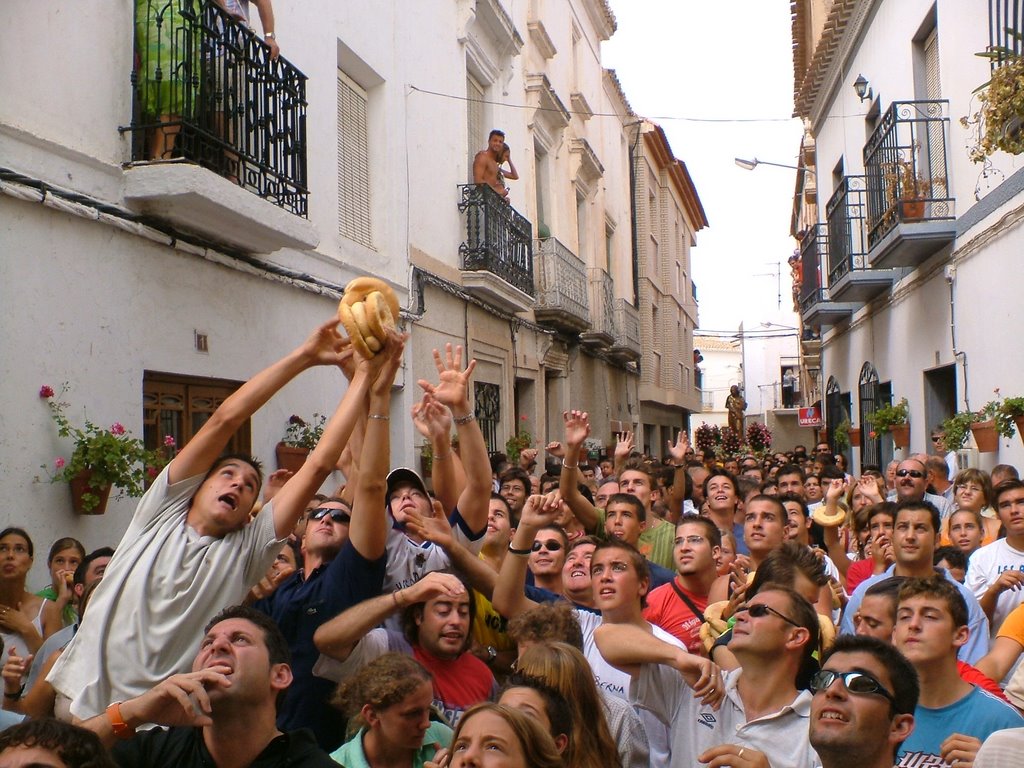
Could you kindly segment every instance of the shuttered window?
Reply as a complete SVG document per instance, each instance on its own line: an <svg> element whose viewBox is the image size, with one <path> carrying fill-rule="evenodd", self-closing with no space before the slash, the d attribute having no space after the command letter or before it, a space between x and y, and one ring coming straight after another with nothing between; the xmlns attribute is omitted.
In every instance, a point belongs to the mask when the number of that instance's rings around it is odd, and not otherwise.
<svg viewBox="0 0 1024 768"><path fill-rule="evenodd" d="M367 114L367 93L339 69L338 70L337 90L338 206L339 233L365 246L372 247Z"/></svg>
<svg viewBox="0 0 1024 768"><path fill-rule="evenodd" d="M486 148L487 141L486 136L488 130L484 124L484 89L471 75L467 75L467 129L468 151L468 181L473 182L473 161L478 151Z"/></svg>

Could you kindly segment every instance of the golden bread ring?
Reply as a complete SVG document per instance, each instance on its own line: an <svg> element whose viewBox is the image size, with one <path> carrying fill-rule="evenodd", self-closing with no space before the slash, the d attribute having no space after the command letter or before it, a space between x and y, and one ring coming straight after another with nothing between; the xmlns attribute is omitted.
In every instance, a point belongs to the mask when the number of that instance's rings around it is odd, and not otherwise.
<svg viewBox="0 0 1024 768"><path fill-rule="evenodd" d="M389 331L395 329L395 323L391 311L383 294L378 291L373 291L367 297L364 304L367 323L371 332L382 344L386 343Z"/></svg>
<svg viewBox="0 0 1024 768"><path fill-rule="evenodd" d="M344 303L340 303L338 313L339 319L345 328L353 347L358 354L367 359L371 358L375 355L368 346L361 333L358 325L353 315L352 307Z"/></svg>
<svg viewBox="0 0 1024 768"><path fill-rule="evenodd" d="M384 281L374 277L359 277L349 282L344 291L342 303L350 306L355 303L365 301L368 295L373 292L380 292L385 299L393 317L397 323L400 312L400 308L395 291Z"/></svg>
<svg viewBox="0 0 1024 768"><path fill-rule="evenodd" d="M824 503L813 511L812 515L812 519L820 525L827 527L836 527L845 522L847 515L845 510L840 507L835 514L830 515L827 513Z"/></svg>

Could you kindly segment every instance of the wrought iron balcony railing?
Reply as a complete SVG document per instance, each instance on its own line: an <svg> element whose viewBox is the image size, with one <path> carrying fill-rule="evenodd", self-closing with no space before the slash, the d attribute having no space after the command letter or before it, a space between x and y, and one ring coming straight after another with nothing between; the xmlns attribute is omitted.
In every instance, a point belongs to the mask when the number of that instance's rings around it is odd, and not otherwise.
<svg viewBox="0 0 1024 768"><path fill-rule="evenodd" d="M868 265L866 260L867 248L865 226L866 209L865 196L865 181L863 176L848 176L843 178L840 184L826 205L826 215L828 234L829 285L834 285L845 275L852 270L865 269Z"/></svg>
<svg viewBox="0 0 1024 768"><path fill-rule="evenodd" d="M224 11L215 0L141 0L135 3L135 39L136 65L131 73L134 93L133 119L127 130L132 133L132 157L134 161L183 158L211 170L292 213L307 216L306 111L306 76L283 57L272 59L269 47L247 26Z"/></svg>
<svg viewBox="0 0 1024 768"><path fill-rule="evenodd" d="M614 316L615 340L610 351L627 358L638 359L642 351L640 335L640 322L638 310L632 303L623 298L617 298L614 303Z"/></svg>
<svg viewBox="0 0 1024 768"><path fill-rule="evenodd" d="M885 113L864 148L867 209L867 244L869 250L900 223L954 218L954 199L950 196L946 147L949 120L946 114L948 101L906 101L893 103Z"/></svg>
<svg viewBox="0 0 1024 768"><path fill-rule="evenodd" d="M459 211L466 214L466 240L460 245L459 252L463 262L462 268L471 271L489 271L532 298L535 294L532 257L533 244L531 223L487 185L483 184L460 185L461 199L458 205Z"/></svg>
<svg viewBox="0 0 1024 768"><path fill-rule="evenodd" d="M1020 55L1024 49L1021 39L1014 32L1019 31L1024 23L1024 0L989 0L989 48L1000 54L992 62L993 67L1000 65L1011 56Z"/></svg>
<svg viewBox="0 0 1024 768"><path fill-rule="evenodd" d="M537 317L577 331L584 330L590 324L587 294L587 269L585 263L555 237L534 240L534 272L536 279L537 296L534 310Z"/></svg>
<svg viewBox="0 0 1024 768"><path fill-rule="evenodd" d="M614 285L611 276L603 268L589 268L588 280L590 289L591 329L582 336L584 341L593 342L607 346L612 344L616 337L614 310Z"/></svg>
<svg viewBox="0 0 1024 768"><path fill-rule="evenodd" d="M823 300L823 287L821 283L821 272L822 256L825 255L827 243L823 224L815 224L808 229L800 244L801 282L800 291L800 306L801 314L806 314L811 307L816 303Z"/></svg>

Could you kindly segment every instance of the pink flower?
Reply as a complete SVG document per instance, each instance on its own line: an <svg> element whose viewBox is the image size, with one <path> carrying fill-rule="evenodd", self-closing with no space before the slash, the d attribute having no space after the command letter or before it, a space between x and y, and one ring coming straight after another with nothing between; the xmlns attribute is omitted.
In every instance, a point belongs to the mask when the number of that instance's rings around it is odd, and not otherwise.
<svg viewBox="0 0 1024 768"><path fill-rule="evenodd" d="M39 391L39 396L42 398L50 398L54 396L54 391L51 387L47 385L43 385Z"/></svg>
<svg viewBox="0 0 1024 768"><path fill-rule="evenodd" d="M64 457L57 457L54 463L56 470L60 470L64 468L66 464Z"/></svg>
<svg viewBox="0 0 1024 768"><path fill-rule="evenodd" d="M521 415L520 420L526 422L528 419L527 415Z"/></svg>
<svg viewBox="0 0 1024 768"><path fill-rule="evenodd" d="M125 428L119 423L115 422L111 427L110 431L114 435L119 436L125 434Z"/></svg>
<svg viewBox="0 0 1024 768"><path fill-rule="evenodd" d="M151 479L155 479L159 474L159 470L155 467L151 466L147 466L146 469L147 476Z"/></svg>
<svg viewBox="0 0 1024 768"><path fill-rule="evenodd" d="M174 447L176 444L175 438L170 435L166 435L163 441L164 446L170 447Z"/></svg>

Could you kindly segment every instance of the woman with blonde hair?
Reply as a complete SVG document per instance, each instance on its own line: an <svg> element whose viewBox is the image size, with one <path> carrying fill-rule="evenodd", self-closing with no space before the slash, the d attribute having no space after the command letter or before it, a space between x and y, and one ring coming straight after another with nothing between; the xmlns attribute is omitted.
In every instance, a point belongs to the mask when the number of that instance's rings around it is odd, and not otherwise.
<svg viewBox="0 0 1024 768"><path fill-rule="evenodd" d="M404 654L388 653L377 658L340 684L332 700L333 704L344 712L359 729L353 737L331 754L333 760L350 768L395 768L422 768L427 761L435 759L437 753L450 743L452 732L448 726L430 719L433 699L433 677L415 658Z"/></svg>
<svg viewBox="0 0 1024 768"><path fill-rule="evenodd" d="M449 768L466 768L473 766L512 768L566 768L562 760L551 737L537 721L522 713L505 705L490 703L482 703L472 707L462 715L452 740Z"/></svg>
<svg viewBox="0 0 1024 768"><path fill-rule="evenodd" d="M620 768L619 750L611 736L591 668L583 654L575 648L563 642L552 642L543 644L532 644L520 653L516 671L539 680L561 694L569 702L572 713L571 753L566 753L566 768Z"/></svg>

